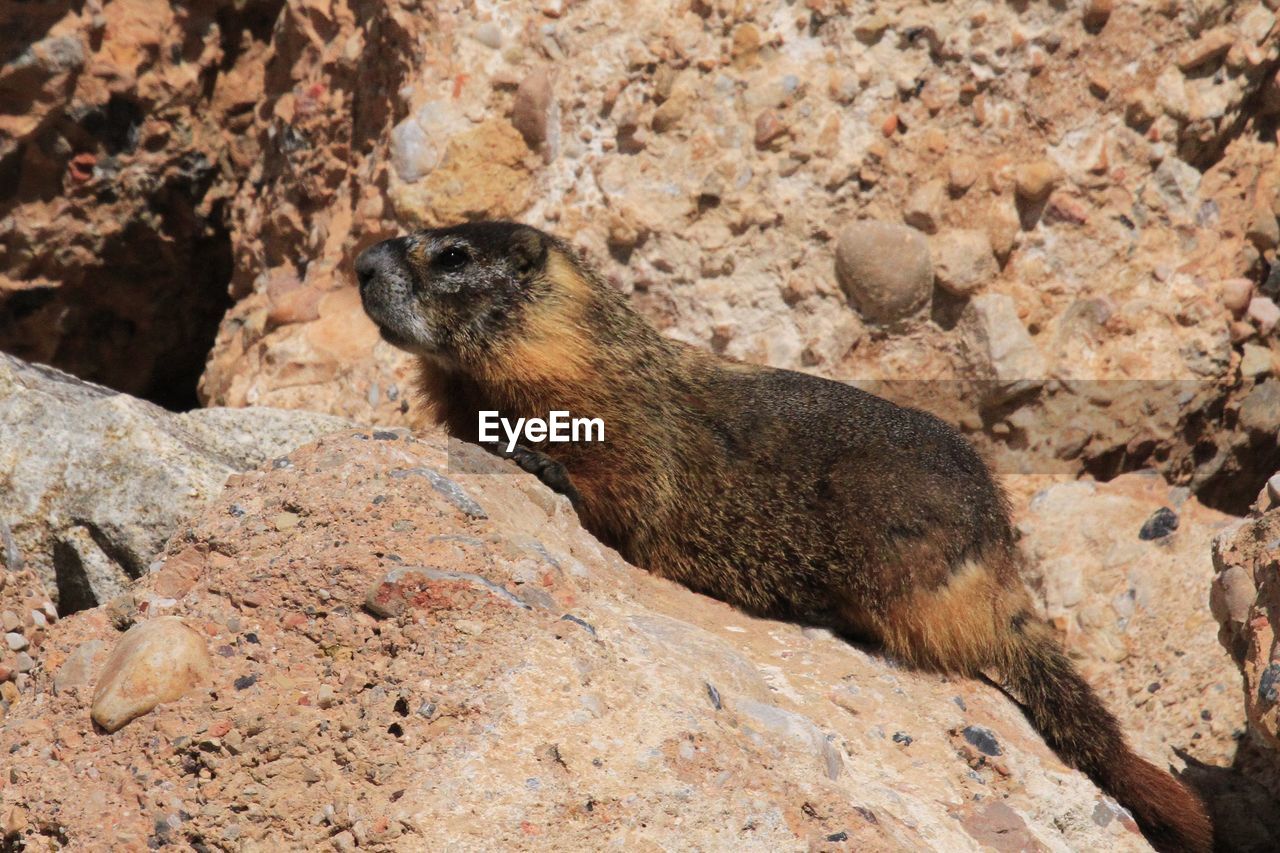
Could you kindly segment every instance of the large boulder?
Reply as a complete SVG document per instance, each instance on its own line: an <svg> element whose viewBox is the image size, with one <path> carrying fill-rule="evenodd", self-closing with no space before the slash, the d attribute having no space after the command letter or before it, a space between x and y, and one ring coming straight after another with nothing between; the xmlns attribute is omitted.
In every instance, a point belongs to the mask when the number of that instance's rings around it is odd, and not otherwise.
<svg viewBox="0 0 1280 853"><path fill-rule="evenodd" d="M606 847L610 845L763 849L1149 849L1122 809L1050 752L1009 697L984 682L909 671L820 630L751 617L628 565L581 529L568 503L513 466L430 434L419 441L394 432L350 432L321 439L275 464L238 475L167 544L161 567L133 584L124 600L59 621L47 633L41 665L0 724L0 748L9 770L0 805L19 840L48 835L91 846L108 837L121 848L174 843L226 848ZM123 625L173 615L206 638L214 662L207 682L106 735L90 725L90 701Z"/></svg>
<svg viewBox="0 0 1280 853"><path fill-rule="evenodd" d="M262 408L197 410L177 415L149 403L79 380L51 368L29 364L0 353L0 536L5 542L0 559L13 572L25 565L38 576L64 614L109 600L146 572L156 554L181 521L220 491L228 476L277 457L323 433L343 428L347 422L330 415Z"/></svg>

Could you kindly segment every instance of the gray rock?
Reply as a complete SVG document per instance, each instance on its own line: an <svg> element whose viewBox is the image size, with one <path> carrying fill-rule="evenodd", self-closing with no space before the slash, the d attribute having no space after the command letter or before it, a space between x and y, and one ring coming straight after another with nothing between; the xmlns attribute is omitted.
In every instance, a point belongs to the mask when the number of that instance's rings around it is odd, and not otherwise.
<svg viewBox="0 0 1280 853"><path fill-rule="evenodd" d="M992 383L989 392L993 401L1006 400L1039 387L1043 384L1047 370L1045 360L1019 318L1012 298L1003 294L983 294L972 299L961 318L963 348L978 379Z"/></svg>
<svg viewBox="0 0 1280 853"><path fill-rule="evenodd" d="M34 570L65 615L117 596L130 581L142 574L180 520L219 492L230 473L249 469L349 423L329 415L266 409L210 409L175 415L147 402L82 381L61 372L0 354L0 522L5 528L6 563L19 562Z"/></svg>
<svg viewBox="0 0 1280 853"><path fill-rule="evenodd" d="M1153 175L1155 188L1169 213L1176 218L1190 219L1199 203L1199 193L1201 174L1195 167L1173 156L1168 156L1160 163Z"/></svg>
<svg viewBox="0 0 1280 853"><path fill-rule="evenodd" d="M927 239L918 231L902 224L866 220L853 223L841 232L837 245L835 269L839 283L857 310L869 321L887 324L902 320L924 307L929 300L933 282L933 272Z"/></svg>
<svg viewBox="0 0 1280 853"><path fill-rule="evenodd" d="M935 278L938 286L955 295L969 296L978 291L998 274L998 268L989 237L984 231L967 229L956 229L941 232L929 241Z"/></svg>
<svg viewBox="0 0 1280 853"><path fill-rule="evenodd" d="M1248 394L1240 407L1238 419L1240 427L1259 437L1270 437L1275 436L1280 420L1280 381L1273 380L1256 385Z"/></svg>

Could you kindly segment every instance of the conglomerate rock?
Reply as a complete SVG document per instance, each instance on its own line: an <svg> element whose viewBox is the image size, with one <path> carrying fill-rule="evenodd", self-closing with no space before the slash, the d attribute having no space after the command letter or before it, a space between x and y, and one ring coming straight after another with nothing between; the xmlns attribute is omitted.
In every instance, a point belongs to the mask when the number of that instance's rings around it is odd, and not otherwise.
<svg viewBox="0 0 1280 853"><path fill-rule="evenodd" d="M753 849L1147 849L1127 817L1085 778L1060 764L1008 697L984 682L911 672L820 630L753 618L629 566L580 529L568 503L505 462L428 437L378 430L330 436L291 454L288 463L240 474L167 545L163 566L137 582L113 606L84 611L50 626L39 665L0 723L0 752L8 757L0 804L9 832L32 843L43 835L85 849L187 844L217 849L474 847L596 849L614 844ZM123 626L174 615L205 637L214 662L208 682L107 735L89 724L91 693ZM1161 762L1173 745L1196 755L1197 743L1178 738L1146 754ZM1142 715L1117 707L1132 731Z"/></svg>
<svg viewBox="0 0 1280 853"><path fill-rule="evenodd" d="M344 428L348 423L331 415L261 408L197 410L173 415L153 404L76 379L52 368L30 365L0 352L0 532L4 539L0 563L15 572L24 567L36 573L63 614L108 601L123 591L130 580L146 573L155 555L184 518L220 491L228 475L279 456L323 433Z"/></svg>
<svg viewBox="0 0 1280 853"><path fill-rule="evenodd" d="M1241 521L1215 539L1213 553L1215 569L1211 597L1212 608L1219 625L1219 639L1238 664L1242 680L1243 706L1247 719L1248 737L1242 744L1242 755L1239 762L1245 774L1264 784L1275 795L1280 797L1280 649L1274 629L1280 618L1280 488L1272 495L1264 495L1273 508Z"/></svg>
<svg viewBox="0 0 1280 853"><path fill-rule="evenodd" d="M1010 471L1086 470L1101 477L1156 466L1215 506L1240 512L1280 461L1275 436L1238 429L1240 404L1275 372L1275 358L1241 358L1246 343L1275 355L1280 275L1274 275L1280 176L1273 125L1280 112L1280 40L1274 0L1072 4L882 0L668 0L642 4L547 2L518 4L258 0L177 6L153 0L6 7L0 54L0 179L0 249L0 347L174 406L189 405L198 373L203 402L326 410L365 422L406 422L416 414L409 365L363 318L348 272L354 254L374 240L412 227L481 216L513 216L568 237L666 333L741 358L848 379L974 379L1001 373L989 350L965 346L960 320L971 298L1009 298L994 339L1027 341L1046 381L1012 398L952 386L917 388L917 396L1010 460ZM956 228L984 235L998 264L979 258L982 281L957 281L951 264L911 321L888 332L860 314L836 280L837 237L858 220L907 223L952 252ZM1138 380L1119 390L1087 380Z"/></svg>

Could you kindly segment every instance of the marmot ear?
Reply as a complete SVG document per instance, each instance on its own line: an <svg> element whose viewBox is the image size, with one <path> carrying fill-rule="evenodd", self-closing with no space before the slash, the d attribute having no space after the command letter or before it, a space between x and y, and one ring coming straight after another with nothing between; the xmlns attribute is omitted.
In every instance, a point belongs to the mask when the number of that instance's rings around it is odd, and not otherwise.
<svg viewBox="0 0 1280 853"><path fill-rule="evenodd" d="M521 227L513 234L510 251L515 269L523 278L541 271L545 265L548 249L548 242L545 236L535 228Z"/></svg>

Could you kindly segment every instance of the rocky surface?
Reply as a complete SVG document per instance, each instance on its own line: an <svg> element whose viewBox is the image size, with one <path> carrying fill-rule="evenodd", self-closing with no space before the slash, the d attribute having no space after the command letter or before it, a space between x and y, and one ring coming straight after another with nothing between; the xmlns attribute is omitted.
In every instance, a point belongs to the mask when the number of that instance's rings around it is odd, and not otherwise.
<svg viewBox="0 0 1280 853"><path fill-rule="evenodd" d="M957 325L972 299L1007 299L985 318L1041 379L1181 380L1186 385L1120 392L1050 380L1015 396L927 391L985 445L1020 455L1009 470L1044 471L1060 461L1104 477L1148 465L1189 486L1214 506L1240 512L1279 463L1275 431L1253 433L1237 428L1245 399L1275 374L1280 33L1273 0L1198 0L1195 4L921 3L916 0L664 0L621 15L616 4L351 4L345 0L200 3L199 10L147 0L5 11L0 67L0 346L174 406L194 397L224 405L319 409L370 422L407 422L415 414L405 357L378 341L345 272L359 248L415 224L511 215L570 237L668 334L733 356L837 377L934 379L1002 376L1003 349L968 346L969 324ZM936 274L912 291L890 327L836 268L841 235L860 221L907 227L929 244Z"/></svg>
<svg viewBox="0 0 1280 853"><path fill-rule="evenodd" d="M1212 585L1211 604L1220 628L1218 638L1239 666L1242 679L1243 705L1249 726L1239 763L1246 774L1269 788L1275 796L1280 796L1280 651L1274 631L1280 616L1280 487L1273 487L1260 497L1260 506L1271 510L1241 521L1214 540L1213 557L1217 572Z"/></svg>
<svg viewBox="0 0 1280 853"><path fill-rule="evenodd" d="M323 433L343 428L347 422L329 415L261 408L207 409L176 415L149 403L84 382L52 369L28 364L0 353L0 537L0 563L14 573L24 566L36 574L63 614L102 603L120 594L131 580L143 575L180 520L218 493L229 475L277 457Z"/></svg>
<svg viewBox="0 0 1280 853"><path fill-rule="evenodd" d="M1231 764L1244 725L1232 662L1215 641L1217 625L1206 604L1206 591L1215 574L1210 544L1236 520L1204 507L1182 488L1170 487L1151 471L1125 475L1105 485L1086 481L1059 483L1035 492L1017 517L1028 561L1027 579L1047 615L1061 631L1071 654L1111 707L1133 722L1133 738L1151 752L1177 762L1176 752L1193 743L1197 760L1223 766Z"/></svg>
<svg viewBox="0 0 1280 853"><path fill-rule="evenodd" d="M162 565L110 605L79 613L50 627L41 662L0 723L0 750L13 758L0 785L0 809L12 834L79 846L193 844L220 849L299 847L402 849L426 845L744 847L750 849L1147 849L1126 818L1083 777L1059 764L1006 696L986 684L906 671L820 630L751 618L625 564L580 529L567 502L511 466L430 437L415 441L396 431L332 435L290 455L288 464L240 474L167 545ZM91 696L123 626L176 616L203 638L214 658L209 682L107 735L89 722ZM1180 729L1159 745L1139 732L1144 710L1117 706L1145 753L1162 762L1174 745L1196 756L1205 745Z"/></svg>

